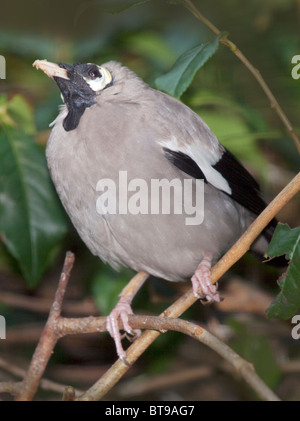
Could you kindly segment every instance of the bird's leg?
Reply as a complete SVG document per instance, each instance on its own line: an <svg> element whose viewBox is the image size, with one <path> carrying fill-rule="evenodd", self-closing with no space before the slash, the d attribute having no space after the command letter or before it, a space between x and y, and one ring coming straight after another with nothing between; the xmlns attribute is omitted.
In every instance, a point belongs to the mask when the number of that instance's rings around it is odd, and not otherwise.
<svg viewBox="0 0 300 421"><path fill-rule="evenodd" d="M201 299L201 300L205 299L209 302L220 302L220 297L217 291L217 286L211 283L211 272L210 274L211 269L212 257L213 257L212 253L206 253L203 258L201 262L197 268L192 278L191 278L194 296ZM200 288L201 293L198 292Z"/></svg>
<svg viewBox="0 0 300 421"><path fill-rule="evenodd" d="M119 357L125 364L129 365L126 359L126 353L123 348L121 341L122 337L118 325L118 318L122 321L125 332L131 335L138 336L142 333L139 329L134 330L129 326L128 319L128 315L134 314L133 313L131 306L132 301L135 295L145 282L149 275L145 272L139 272L134 276L122 291L119 295L120 298L117 304L106 319L106 327L109 333L114 340L116 348L117 353Z"/></svg>

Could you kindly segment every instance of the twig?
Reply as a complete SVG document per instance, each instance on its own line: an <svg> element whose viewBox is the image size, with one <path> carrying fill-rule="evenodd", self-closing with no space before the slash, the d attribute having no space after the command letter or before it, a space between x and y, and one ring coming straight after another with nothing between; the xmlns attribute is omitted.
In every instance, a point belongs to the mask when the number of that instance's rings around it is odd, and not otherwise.
<svg viewBox="0 0 300 421"><path fill-rule="evenodd" d="M169 317L161 317L138 315L130 315L129 321L132 328L140 328L153 329L143 334L154 333L165 332L169 330L177 331L186 334L208 346L220 355L233 366L240 375L246 380L262 399L267 400L280 400L264 383L257 375L252 365L237 354L228 346L206 330L198 325L182 320ZM63 336L67 334L90 333L106 330L104 317L91 317L82 318L59 318L57 325L57 330L61 331L59 336ZM102 383L99 389L99 382L103 381L104 376L90 389L76 400L96 400L100 399L99 392L103 392Z"/></svg>
<svg viewBox="0 0 300 421"><path fill-rule="evenodd" d="M120 397L125 398L134 397L161 389L166 389L189 382L206 378L211 378L216 371L214 368L210 367L206 364L202 364L202 365L175 371L170 373L143 377L142 379L138 378L134 378L122 383L117 391Z"/></svg>
<svg viewBox="0 0 300 421"><path fill-rule="evenodd" d="M291 374L299 373L300 371L300 360L298 359L296 360L290 360L280 363L280 370L284 373L293 373Z"/></svg>
<svg viewBox="0 0 300 421"><path fill-rule="evenodd" d="M19 308L27 310L32 312L43 313L48 314L52 301L47 298L39 297L28 297L17 293L0 290L0 303L6 304L15 308ZM97 309L95 305L91 299L85 299L80 302L64 301L64 312L67 314L77 315L92 314L97 314Z"/></svg>
<svg viewBox="0 0 300 421"><path fill-rule="evenodd" d="M300 155L300 139L291 123L279 104L269 87L261 75L258 69L254 67L251 63L239 49L234 43L227 38L223 37L220 41L226 46L238 57L251 73L255 78L263 90L270 101L270 105L276 112L283 123L287 129L294 142ZM185 5L187 9L191 11L197 19L201 21L217 35L221 34L221 31L206 18L196 7L191 0L184 0L183 4Z"/></svg>
<svg viewBox="0 0 300 421"><path fill-rule="evenodd" d="M284 205L300 190L300 173L298 173L288 185L284 188L251 225L243 235L212 269L211 274L212 283L216 283L221 276L248 251L253 242ZM92 400L99 400L116 384L123 375L127 372L128 368L121 360L117 360L113 366L81 397L81 399ZM126 353L128 363L133 364L138 358L160 334L158 331L146 331L127 349ZM178 317L197 300L194 296L191 288L189 291L182 296L166 310L162 314L162 316L175 318Z"/></svg>
<svg viewBox="0 0 300 421"><path fill-rule="evenodd" d="M75 389L73 387L69 386L67 387L66 387L63 393L63 397L62 400L65 401L74 401L75 397Z"/></svg>
<svg viewBox="0 0 300 421"><path fill-rule="evenodd" d="M247 282L237 278L233 278L228 282L226 284L226 291L223 295L225 299L219 303L216 304L217 309L223 312L239 312L255 314L265 316L265 311L271 304L274 298L271 294L260 289L252 283Z"/></svg>
<svg viewBox="0 0 300 421"><path fill-rule="evenodd" d="M20 391L22 386L22 382L19 382L8 381L4 382L0 382L0 393L8 393L13 396L17 396Z"/></svg>
<svg viewBox="0 0 300 421"><path fill-rule="evenodd" d="M27 373L23 381L23 385L20 393L16 399L21 401L28 400L32 400L48 362L54 347L59 337L59 333L54 329L60 316L63 299L70 274L74 261L74 254L67 252L63 269L60 278L58 288L56 292L54 301L51 308L48 319L33 356Z"/></svg>
<svg viewBox="0 0 300 421"><path fill-rule="evenodd" d="M138 328L143 327L147 329L154 329L150 332L174 330L186 334L208 346L220 355L233 366L238 373L246 380L262 399L269 400L280 400L264 383L257 375L252 365L237 354L228 346L213 335L198 325L183 320L166 317L144 316L133 315L128 317L132 328ZM70 334L87 333L98 332L100 326L101 331L106 329L104 317L91 317L76 319L59 317L54 323L58 332L57 337L61 337ZM26 376L23 382L4 382L0 383L0 392L6 392L16 395L17 400L28 400L32 397L28 393L34 394L32 383L36 384L36 378L42 375L44 370L35 364L39 371L35 376ZM57 391L63 394L63 400L74 400L76 390L71 387L66 387L47 380L42 380L43 387L49 390ZM23 370L10 364L1 359L1 365L7 369L15 375L22 376ZM196 373L194 369L192 373L187 373L180 379L193 378L209 374L203 368ZM90 389L88 399L86 393L82 394L77 400L89 400L98 396L92 396ZM28 386L25 390L29 390L25 396L24 392L24 386ZM179 381L178 374L175 381ZM33 381L30 379L34 377Z"/></svg>
<svg viewBox="0 0 300 421"><path fill-rule="evenodd" d="M74 255L71 253L67 253L58 288L56 292L54 301L48 319L34 354L27 373L22 383L22 387L21 392L17 395L17 400L31 400L35 393L57 340L63 335L74 333L74 326L67 322L68 319L62 318L60 315L64 295L74 261ZM240 239L212 269L212 282L215 283L249 248L252 243L260 233L281 208L300 190L300 172L288 185L270 204L254 222ZM101 379L90 388L87 392L82 395L80 399L85 400L98 400L124 375L128 368L124 363L118 360L105 374ZM140 338L127 350L127 360L131 365L159 335L159 331L145 331ZM195 298L191 289L166 310L162 314L162 316L172 318L178 317L197 300ZM86 328L85 323L95 329L94 323L97 318L89 317L87 318L75 319L76 328L82 331ZM103 317L100 323L97 320L96 331L105 330L105 322ZM145 322L138 326L140 328L146 327ZM133 316L128 320L131 322ZM8 384L4 387L10 387ZM249 373L248 369L245 373Z"/></svg>
<svg viewBox="0 0 300 421"><path fill-rule="evenodd" d="M26 370L13 364L7 360L0 358L0 368L11 374L16 377L24 378L26 374ZM40 387L44 390L51 391L59 393L63 395L65 391L66 386L45 378L40 380ZM17 395L21 390L23 386L22 382L0 382L0 389L1 393L8 390L10 388L9 392L13 395ZM78 389L75 389L75 393L79 396L83 392ZM7 385L4 384L7 383Z"/></svg>
<svg viewBox="0 0 300 421"><path fill-rule="evenodd" d="M186 334L210 347L232 365L235 369L257 393L262 399L272 401L278 401L279 399L265 384L258 376L255 371L253 365L248 362L241 357L227 345L210 333L198 325L191 323L187 321L168 317L142 316L133 315L129 317L130 324L133 328L137 328L143 326L148 329L156 329L147 332L144 334L153 333L160 334L154 330L162 331L173 330ZM106 378L105 374L96 384L76 400L98 400L106 385ZM86 326L89 332L91 331L91 320L86 319ZM119 359L114 366L119 363L125 365ZM97 326L97 317L94 321ZM66 324L68 319L63 322ZM80 330L82 333L83 325ZM107 373L111 370L110 368Z"/></svg>

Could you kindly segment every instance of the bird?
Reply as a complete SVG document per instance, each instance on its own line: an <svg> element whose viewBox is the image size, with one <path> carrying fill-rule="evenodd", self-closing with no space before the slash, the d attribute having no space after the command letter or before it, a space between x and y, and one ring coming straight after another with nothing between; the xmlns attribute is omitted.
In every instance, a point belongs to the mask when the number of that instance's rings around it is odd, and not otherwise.
<svg viewBox="0 0 300 421"><path fill-rule="evenodd" d="M221 299L216 286L211 283L210 268L238 239L266 206L258 183L233 154L223 146L200 116L182 102L150 86L127 67L116 61L109 61L101 65L90 63L53 63L46 60L36 60L33 65L55 81L60 91L63 102L57 117L50 125L52 129L46 147L46 155L49 172L61 201L80 237L93 254L116 269L123 266L173 282L191 280L194 296L209 302L217 302ZM117 320L122 319L124 330L129 334L141 333L130 328L127 316L133 313L131 305L132 300L143 281L130 294L120 295L120 300L107 318L107 329L114 340L118 356L126 363L126 353L123 348ZM277 222L273 219L252 246L252 251L259 256L264 255Z"/></svg>

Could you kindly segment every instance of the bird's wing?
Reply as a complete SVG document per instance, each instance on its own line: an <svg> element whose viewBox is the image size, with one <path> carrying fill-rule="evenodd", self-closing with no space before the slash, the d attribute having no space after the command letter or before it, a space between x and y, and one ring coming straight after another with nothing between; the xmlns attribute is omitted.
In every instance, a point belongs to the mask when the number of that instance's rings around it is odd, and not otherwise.
<svg viewBox="0 0 300 421"><path fill-rule="evenodd" d="M166 158L174 165L182 171L191 176L197 179L203 179L207 183L222 191L238 203L256 215L260 214L267 205L261 197L259 185L251 175L235 157L232 153L220 145L218 151L214 150L207 151L208 147L200 142L197 146L198 148L197 153L193 153L195 149L189 145L185 148L184 146L179 149L170 143L163 142L163 152Z"/></svg>
<svg viewBox="0 0 300 421"><path fill-rule="evenodd" d="M221 145L216 137L204 121L188 107L172 98L162 94L160 96L160 106L155 110L160 116L159 122L160 124L160 133L163 133L164 137L156 140L166 158L176 167L187 174L197 179L204 179L204 181L220 191L225 193L255 216L260 214L265 208L266 204L261 196L259 185L251 175L235 157L231 152ZM265 235L268 239L277 223L275 218L264 232Z"/></svg>

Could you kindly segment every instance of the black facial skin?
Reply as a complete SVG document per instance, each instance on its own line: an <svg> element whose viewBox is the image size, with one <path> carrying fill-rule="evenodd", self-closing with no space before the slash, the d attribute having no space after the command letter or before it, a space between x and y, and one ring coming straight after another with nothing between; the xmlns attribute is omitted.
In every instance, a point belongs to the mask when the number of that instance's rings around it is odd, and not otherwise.
<svg viewBox="0 0 300 421"><path fill-rule="evenodd" d="M57 84L63 96L66 105L68 109L68 114L63 122L63 126L66 131L70 131L76 129L83 114L86 108L92 106L95 102L96 92L91 89L82 76L89 78L92 80L101 77L98 67L94 64L85 64L77 63L73 65L69 65L62 63L58 63L59 67L67 70L69 80L58 77L53 78Z"/></svg>

